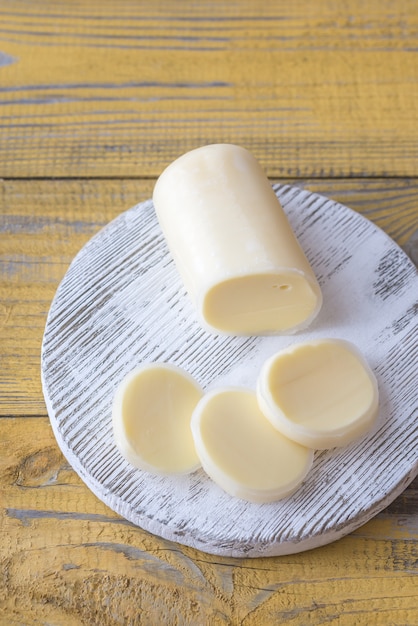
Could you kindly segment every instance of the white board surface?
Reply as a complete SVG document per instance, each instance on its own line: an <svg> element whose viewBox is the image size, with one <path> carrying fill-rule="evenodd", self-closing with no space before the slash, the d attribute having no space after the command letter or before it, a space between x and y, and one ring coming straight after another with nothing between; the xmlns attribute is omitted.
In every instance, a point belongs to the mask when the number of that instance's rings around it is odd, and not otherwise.
<svg viewBox="0 0 418 626"><path fill-rule="evenodd" d="M159 536L218 555L240 557L270 556L294 553L329 543L356 529L388 505L418 473L418 272L408 257L385 233L359 214L338 203L296 187L278 185L274 188L314 269L323 291L324 305L318 317L307 330L290 337L229 337L212 335L201 328L175 268L158 225L151 200L138 205L117 217L84 246L72 263L58 289L48 316L42 350L42 383L49 416L58 444L76 472L103 502L131 522ZM345 448L316 452L313 468L301 487L290 497L272 504L257 505L232 498L215 485L201 470L184 477L157 477L129 466L114 445L111 422L111 405L116 386L131 369L145 362L164 361L183 367L207 390L223 385L243 385L254 389L258 373L265 359L288 344L321 337L339 337L357 344L377 376L380 394L380 413L377 427L367 436Z"/></svg>

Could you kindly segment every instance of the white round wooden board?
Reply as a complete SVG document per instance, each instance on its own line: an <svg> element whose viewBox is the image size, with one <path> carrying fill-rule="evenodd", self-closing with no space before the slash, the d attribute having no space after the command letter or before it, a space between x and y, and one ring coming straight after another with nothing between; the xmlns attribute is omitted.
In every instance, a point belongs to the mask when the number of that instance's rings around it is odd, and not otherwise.
<svg viewBox="0 0 418 626"><path fill-rule="evenodd" d="M123 213L91 239L75 258L58 289L47 319L42 352L42 379L45 398L53 430L64 455L92 491L112 509L135 524L159 536L222 556L251 557L291 554L329 543L359 527L391 502L418 473L418 332L417 321L418 271L403 251L380 229L355 212L325 197L285 185L274 188L314 269L323 290L324 302L322 311L308 330L288 337L229 337L212 335L201 328L166 247L150 199ZM255 389L256 378L265 359L290 343L320 337L341 337L357 344L377 376L380 392L380 414L377 427L367 437L345 448L316 452L312 470L300 488L289 498L270 504L256 505L228 496L200 470L184 477L158 477L133 468L123 459L114 444L111 421L111 404L116 387L130 370L143 362L166 361L186 369L207 390L223 385L245 385Z"/></svg>

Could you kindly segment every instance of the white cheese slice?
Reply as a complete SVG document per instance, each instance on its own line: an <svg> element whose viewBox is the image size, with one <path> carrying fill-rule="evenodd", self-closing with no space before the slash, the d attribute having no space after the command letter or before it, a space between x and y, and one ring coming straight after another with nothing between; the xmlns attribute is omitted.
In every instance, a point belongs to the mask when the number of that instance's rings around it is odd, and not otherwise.
<svg viewBox="0 0 418 626"><path fill-rule="evenodd" d="M378 390L376 378L365 360L357 348L348 341L333 339L320 339L294 345L274 355L263 366L258 381L257 394L260 408L274 427L288 437L301 444L318 449L322 449L343 446L363 435L374 425L378 411Z"/></svg>
<svg viewBox="0 0 418 626"><path fill-rule="evenodd" d="M168 245L185 286L196 306L202 325L212 331L235 335L286 334L305 328L317 315L322 303L321 291L313 271L263 170L254 157L246 149L230 144L216 144L202 147L185 154L168 166L158 179L153 194L153 200L157 216Z"/></svg>
<svg viewBox="0 0 418 626"><path fill-rule="evenodd" d="M258 406L256 395L253 391L239 388L227 388L207 393L198 404L192 416L191 426L197 452L204 470L223 490L233 496L256 503L264 503L274 501L289 495L297 489L310 469L313 461L313 451L292 441L277 431L262 414Z"/></svg>
<svg viewBox="0 0 418 626"><path fill-rule="evenodd" d="M193 410L204 393L192 377L179 368L166 364L154 363L136 368L125 377L116 391L113 402L112 419L115 441L122 455L134 466L152 473L165 475L190 473L197 469L200 465L191 433L190 422Z"/></svg>

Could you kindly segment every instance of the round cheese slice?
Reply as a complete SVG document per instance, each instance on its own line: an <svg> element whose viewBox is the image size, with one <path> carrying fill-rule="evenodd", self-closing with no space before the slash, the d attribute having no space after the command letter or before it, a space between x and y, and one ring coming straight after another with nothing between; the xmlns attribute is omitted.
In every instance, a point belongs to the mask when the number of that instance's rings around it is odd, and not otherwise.
<svg viewBox="0 0 418 626"><path fill-rule="evenodd" d="M274 429L261 412L258 406L256 395L253 391L239 388L227 388L206 394L198 404L192 416L191 426L196 449L203 468L213 481L230 495L256 503L265 503L277 500L289 495L297 489L310 469L313 461L313 451L290 440Z"/></svg>
<svg viewBox="0 0 418 626"><path fill-rule="evenodd" d="M191 433L190 422L193 411L204 392L192 377L179 368L171 365L154 363L136 368L126 376L117 389L113 402L112 419L115 442L122 455L134 466L152 473L165 475L190 473L197 469L200 465Z"/></svg>
<svg viewBox="0 0 418 626"><path fill-rule="evenodd" d="M322 449L343 446L365 434L374 424L378 411L378 390L376 378L365 360L356 347L347 341L336 339L320 339L298 344L283 350L272 357L264 364L258 380L257 395L260 408L276 429L296 442L318 449Z"/></svg>

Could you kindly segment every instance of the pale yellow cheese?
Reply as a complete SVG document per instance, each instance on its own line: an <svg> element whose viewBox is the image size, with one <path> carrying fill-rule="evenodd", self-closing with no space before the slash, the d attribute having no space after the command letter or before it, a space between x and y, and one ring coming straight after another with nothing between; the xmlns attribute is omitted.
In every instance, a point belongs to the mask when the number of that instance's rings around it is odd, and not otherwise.
<svg viewBox="0 0 418 626"><path fill-rule="evenodd" d="M347 341L332 339L320 339L293 345L270 358L264 365L259 376L257 394L260 408L276 429L300 444L319 449L343 446L366 433L374 424L378 410L378 389L376 379L372 371L356 347Z"/></svg>
<svg viewBox="0 0 418 626"><path fill-rule="evenodd" d="M231 144L216 144L202 147L187 153L175 161L162 173L155 186L153 200L159 222L186 288L195 304L202 324L209 330L237 335L290 333L307 326L318 313L322 302L321 292L313 271L293 232L285 214L270 184L258 162L247 150Z"/></svg>
<svg viewBox="0 0 418 626"><path fill-rule="evenodd" d="M155 363L136 368L126 376L119 386L114 397L112 415L113 430L116 444L123 456L134 466L155 474L184 474L196 470L200 465L191 433L190 422L193 411L203 394L198 384L182 370L171 365Z"/></svg>
<svg viewBox="0 0 418 626"><path fill-rule="evenodd" d="M198 404L193 414L191 426L196 448L203 468L210 477L225 491L233 496L253 502L262 503L271 502L291 494L301 483L310 469L313 459L313 451L290 440L279 433L260 412L255 392L237 387L209 392Z"/></svg>

